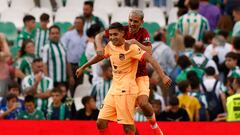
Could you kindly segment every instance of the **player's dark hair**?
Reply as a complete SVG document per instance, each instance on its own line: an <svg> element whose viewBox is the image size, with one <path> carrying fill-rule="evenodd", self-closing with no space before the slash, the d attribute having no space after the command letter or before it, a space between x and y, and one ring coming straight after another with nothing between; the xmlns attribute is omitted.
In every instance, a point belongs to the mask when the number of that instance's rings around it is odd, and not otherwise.
<svg viewBox="0 0 240 135"><path fill-rule="evenodd" d="M109 27L109 31L111 29L118 29L120 31L124 31L124 27L121 23L117 22L112 23Z"/></svg>

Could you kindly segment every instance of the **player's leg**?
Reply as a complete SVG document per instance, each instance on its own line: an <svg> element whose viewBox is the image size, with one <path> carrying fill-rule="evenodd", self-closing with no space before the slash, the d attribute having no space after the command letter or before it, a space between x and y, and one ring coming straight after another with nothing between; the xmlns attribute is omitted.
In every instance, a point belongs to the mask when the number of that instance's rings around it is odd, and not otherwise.
<svg viewBox="0 0 240 135"><path fill-rule="evenodd" d="M135 126L133 125L124 124L123 127L125 135L135 135Z"/></svg>
<svg viewBox="0 0 240 135"><path fill-rule="evenodd" d="M108 94L107 94L104 100L104 104L101 107L98 117L97 123L97 127L100 133L100 135L110 135L110 133L108 129L108 121L116 121L117 115L116 111L115 106L114 100L112 95Z"/></svg>
<svg viewBox="0 0 240 135"><path fill-rule="evenodd" d="M162 132L158 125L156 121L155 115L151 104L150 104L148 100L149 96L149 91L150 93L149 86L149 78L146 76L142 76L144 77L140 77L136 78L136 81L139 88L139 92L140 91L137 98L137 102L143 113L145 117L146 117L150 124L155 134L156 135L162 135Z"/></svg>
<svg viewBox="0 0 240 135"><path fill-rule="evenodd" d="M135 94L131 95L124 95L114 96L115 102L116 104L117 120L118 123L123 125L124 133L127 135L133 135L135 134L134 117L135 106L137 95Z"/></svg>
<svg viewBox="0 0 240 135"><path fill-rule="evenodd" d="M100 133L100 135L109 135L108 126L108 120L101 119L97 119L97 127Z"/></svg>

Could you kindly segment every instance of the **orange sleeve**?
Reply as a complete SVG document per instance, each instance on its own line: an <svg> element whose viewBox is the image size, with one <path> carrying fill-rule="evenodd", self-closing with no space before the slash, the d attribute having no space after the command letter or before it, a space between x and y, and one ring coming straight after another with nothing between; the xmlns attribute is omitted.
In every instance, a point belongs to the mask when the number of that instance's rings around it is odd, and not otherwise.
<svg viewBox="0 0 240 135"><path fill-rule="evenodd" d="M110 50L109 52L110 47L109 46L111 45L106 45L104 49L104 58L108 58L110 55Z"/></svg>
<svg viewBox="0 0 240 135"><path fill-rule="evenodd" d="M144 58L144 56L146 52L139 47L135 44L134 44L130 46L131 52L130 54L133 59L138 59L136 60L142 61Z"/></svg>

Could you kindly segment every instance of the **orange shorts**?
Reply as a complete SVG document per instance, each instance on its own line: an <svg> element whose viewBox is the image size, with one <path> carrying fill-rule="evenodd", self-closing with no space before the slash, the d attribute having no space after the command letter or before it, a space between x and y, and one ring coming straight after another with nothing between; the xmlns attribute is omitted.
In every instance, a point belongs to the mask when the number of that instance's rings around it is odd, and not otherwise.
<svg viewBox="0 0 240 135"><path fill-rule="evenodd" d="M101 107L98 117L98 119L110 120L111 121L116 121L120 124L126 124L133 125L134 123L134 119L135 103L137 96L138 95L112 95L108 93L105 98L104 100L104 104Z"/></svg>
<svg viewBox="0 0 240 135"><path fill-rule="evenodd" d="M139 91L138 96L145 95L147 95L149 98L150 89L149 88L150 86L149 81L149 77L147 76L140 76L142 77L137 77L136 80L137 85L139 89Z"/></svg>

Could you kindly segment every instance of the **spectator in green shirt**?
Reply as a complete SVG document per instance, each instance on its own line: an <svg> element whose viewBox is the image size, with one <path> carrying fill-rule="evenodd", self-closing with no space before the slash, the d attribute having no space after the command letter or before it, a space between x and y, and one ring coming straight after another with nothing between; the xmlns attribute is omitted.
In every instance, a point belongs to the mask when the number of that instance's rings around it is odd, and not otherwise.
<svg viewBox="0 0 240 135"><path fill-rule="evenodd" d="M35 109L34 98L33 96L29 95L25 97L24 106L25 104L25 110L20 112L17 117L17 119L22 120L44 120L45 118L43 112L39 110Z"/></svg>

